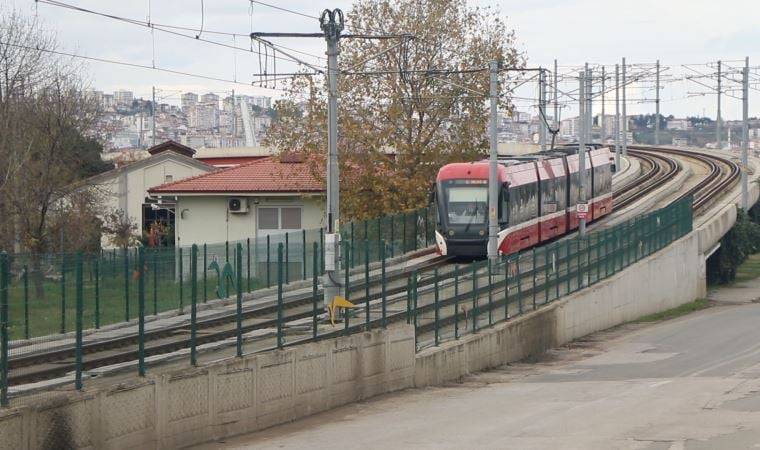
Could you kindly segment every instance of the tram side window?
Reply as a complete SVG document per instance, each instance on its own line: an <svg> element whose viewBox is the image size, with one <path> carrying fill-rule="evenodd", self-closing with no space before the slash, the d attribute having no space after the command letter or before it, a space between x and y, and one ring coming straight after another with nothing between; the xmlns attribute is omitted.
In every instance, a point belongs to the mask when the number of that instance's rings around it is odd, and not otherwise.
<svg viewBox="0 0 760 450"><path fill-rule="evenodd" d="M602 165L604 166L594 168L594 196L599 196L611 192L611 180L610 165Z"/></svg>

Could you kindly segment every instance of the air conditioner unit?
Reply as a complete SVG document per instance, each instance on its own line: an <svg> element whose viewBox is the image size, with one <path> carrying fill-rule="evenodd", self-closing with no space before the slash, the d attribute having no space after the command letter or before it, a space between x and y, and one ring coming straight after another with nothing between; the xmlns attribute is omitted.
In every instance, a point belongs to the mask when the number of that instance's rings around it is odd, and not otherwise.
<svg viewBox="0 0 760 450"><path fill-rule="evenodd" d="M239 213L244 214L248 212L248 203L246 198L229 198L228 201L228 211L232 213Z"/></svg>

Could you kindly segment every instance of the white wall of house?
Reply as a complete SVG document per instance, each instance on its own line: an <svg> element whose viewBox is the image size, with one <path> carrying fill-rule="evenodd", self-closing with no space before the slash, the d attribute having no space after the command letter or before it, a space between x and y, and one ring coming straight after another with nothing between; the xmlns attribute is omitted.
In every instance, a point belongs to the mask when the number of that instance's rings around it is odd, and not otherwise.
<svg viewBox="0 0 760 450"><path fill-rule="evenodd" d="M116 209L120 209L126 212L132 222L138 224L138 228L142 228L142 210L145 199L148 195L148 189L155 187L169 181L176 181L180 179L208 172L211 168L205 169L196 164L183 162L181 157L174 158L157 156L154 163L136 163L134 168L126 167L120 171L114 171L112 175L97 178L93 186L101 196L104 207L104 213ZM107 236L104 236L101 244L105 248L112 248Z"/></svg>
<svg viewBox="0 0 760 450"><path fill-rule="evenodd" d="M233 213L228 210L228 200L236 195L215 195L211 194L193 195L178 194L176 213L175 242L177 246L186 246L205 243L210 244L264 237L268 234L276 234L303 229L314 229L322 227L324 222L324 195L305 194L272 196L239 196L248 200L248 213ZM280 226L276 229L262 229L258 219L264 208L268 208L270 213L272 208L278 208L278 225L282 225L282 208L300 208L300 228L289 228Z"/></svg>

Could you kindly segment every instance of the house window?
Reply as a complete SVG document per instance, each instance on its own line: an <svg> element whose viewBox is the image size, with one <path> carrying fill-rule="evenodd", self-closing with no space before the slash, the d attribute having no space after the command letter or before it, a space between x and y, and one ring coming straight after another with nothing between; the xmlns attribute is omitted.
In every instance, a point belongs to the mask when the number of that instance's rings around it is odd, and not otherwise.
<svg viewBox="0 0 760 450"><path fill-rule="evenodd" d="M258 208L258 228L262 230L274 230L279 229L278 217L279 213L279 208Z"/></svg>
<svg viewBox="0 0 760 450"><path fill-rule="evenodd" d="M165 175L165 183L169 183L173 181L173 175L167 174L169 175Z"/></svg>
<svg viewBox="0 0 760 450"><path fill-rule="evenodd" d="M263 230L296 230L302 228L302 209L299 207L260 207L258 210L258 229Z"/></svg>
<svg viewBox="0 0 760 450"><path fill-rule="evenodd" d="M301 229L301 208L287 207L281 209L281 229Z"/></svg>

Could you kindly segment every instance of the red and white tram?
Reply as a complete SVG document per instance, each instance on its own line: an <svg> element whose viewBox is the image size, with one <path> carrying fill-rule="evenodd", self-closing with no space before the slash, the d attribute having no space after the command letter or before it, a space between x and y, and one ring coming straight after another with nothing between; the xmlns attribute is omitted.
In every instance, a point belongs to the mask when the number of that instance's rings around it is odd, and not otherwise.
<svg viewBox="0 0 760 450"><path fill-rule="evenodd" d="M498 246L500 254L510 254L570 232L579 226L577 207L580 198L579 181L579 157L576 147L567 146L547 152L499 160L498 173L499 189L498 214L500 229L498 236ZM435 200L438 214L436 237L438 252L445 255L473 257L485 256L488 237L488 161L470 163L453 163L440 168L436 181ZM612 212L611 155L607 147L587 149L585 195L589 207L586 221L592 221Z"/></svg>

